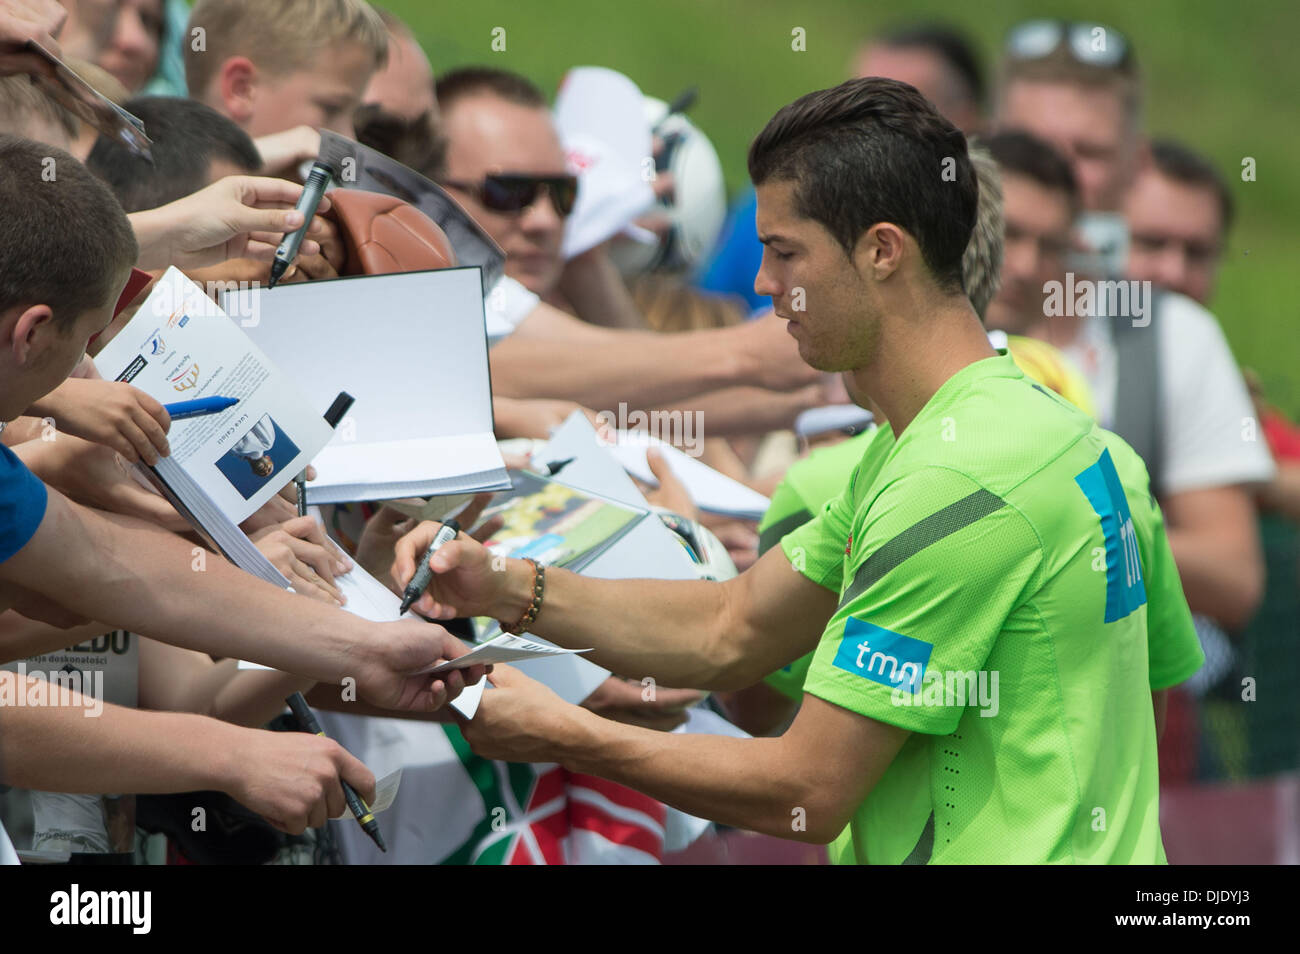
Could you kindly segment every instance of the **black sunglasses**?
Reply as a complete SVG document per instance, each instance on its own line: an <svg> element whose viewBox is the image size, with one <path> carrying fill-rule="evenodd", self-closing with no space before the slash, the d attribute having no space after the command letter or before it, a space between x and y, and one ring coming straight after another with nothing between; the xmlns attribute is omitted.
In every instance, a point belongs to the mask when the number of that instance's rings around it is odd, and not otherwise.
<svg viewBox="0 0 1300 954"><path fill-rule="evenodd" d="M573 211L578 189L578 178L572 175L554 176L538 176L508 173L493 173L487 175L481 184L444 180L443 184L469 193L475 196L484 207L493 211L509 213L521 212L529 207L537 200L539 193L544 187L559 217L566 217Z"/></svg>

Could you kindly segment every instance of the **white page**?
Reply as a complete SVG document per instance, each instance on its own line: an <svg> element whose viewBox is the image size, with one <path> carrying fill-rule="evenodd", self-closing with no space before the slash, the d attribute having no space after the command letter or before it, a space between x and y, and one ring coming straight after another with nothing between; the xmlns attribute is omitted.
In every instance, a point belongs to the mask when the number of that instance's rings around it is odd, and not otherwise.
<svg viewBox="0 0 1300 954"><path fill-rule="evenodd" d="M347 573L335 576L335 583L346 599L343 609L372 622L389 622L399 618L400 598L354 560L352 569Z"/></svg>
<svg viewBox="0 0 1300 954"><path fill-rule="evenodd" d="M473 685L465 688L456 699L449 703L450 707L460 713L464 718L472 720L478 709L483 693L488 686L488 678L483 678Z"/></svg>
<svg viewBox="0 0 1300 954"><path fill-rule="evenodd" d="M168 437L171 450L168 466L182 467L215 508L236 525L248 518L306 466L333 436L327 424L287 376L193 283L174 267L168 269L129 323L108 343L94 361L105 380L125 380L164 404L216 396L238 398L240 403L220 413L173 422ZM201 509L201 501L183 500L187 507Z"/></svg>
<svg viewBox="0 0 1300 954"><path fill-rule="evenodd" d="M543 473L548 463L572 459L553 479L577 489L600 494L632 507L644 509L649 506L644 496L624 469L598 441L595 429L583 413L575 410L551 436L550 440L532 453L532 467Z"/></svg>
<svg viewBox="0 0 1300 954"><path fill-rule="evenodd" d="M761 519L770 504L769 498L657 439L637 431L619 431L615 442L608 448L630 474L652 486L659 485L646 460L646 449L653 446L660 450L674 475L683 483L698 507L703 510L755 520Z"/></svg>
<svg viewBox="0 0 1300 954"><path fill-rule="evenodd" d="M373 814L378 814L387 810L392 804L398 793L402 776L401 768L377 780L375 800L367 806ZM344 812L332 817L337 820L352 816L351 810L345 808Z"/></svg>
<svg viewBox="0 0 1300 954"><path fill-rule="evenodd" d="M346 503L370 498L374 489L381 486L388 496L424 496L506 489L510 486L494 436L491 431L442 437L418 438L369 444L330 444L313 461L319 477L308 485L308 495L313 504Z"/></svg>
<svg viewBox="0 0 1300 954"><path fill-rule="evenodd" d="M515 635L503 633L478 645L465 655L430 668L429 672L434 675L472 666L527 661L541 657L586 652L590 649L576 650L563 649L548 643L541 643Z"/></svg>
<svg viewBox="0 0 1300 954"><path fill-rule="evenodd" d="M2 823L0 823L0 866L20 864L19 858L4 828Z"/></svg>
<svg viewBox="0 0 1300 954"><path fill-rule="evenodd" d="M508 487L494 437L484 312L479 271L472 267L330 280L227 292L223 299L234 314L256 316L247 333L288 372L300 379L309 401L323 415L341 390L353 395L356 403L339 424L327 449L314 462L319 476L308 488L312 503L338 502Z"/></svg>
<svg viewBox="0 0 1300 954"><path fill-rule="evenodd" d="M397 619L400 599L353 560L353 569L347 573L335 576L335 583L348 600L341 609L372 622L387 622ZM290 582L281 576L271 563L254 548L255 555L241 555L237 563L241 568L263 577L265 568L257 566L260 560L288 586ZM271 669L266 666L246 660L240 660L237 669Z"/></svg>

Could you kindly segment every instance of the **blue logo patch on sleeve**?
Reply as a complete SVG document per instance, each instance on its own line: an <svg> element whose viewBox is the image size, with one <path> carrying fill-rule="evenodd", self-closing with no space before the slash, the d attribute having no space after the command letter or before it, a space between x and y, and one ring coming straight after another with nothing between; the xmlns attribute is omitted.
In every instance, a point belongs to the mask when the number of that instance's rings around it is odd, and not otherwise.
<svg viewBox="0 0 1300 954"><path fill-rule="evenodd" d="M883 628L853 617L847 619L839 648L833 660L833 666L888 687L904 689L914 694L920 689L924 672L933 651L933 645Z"/></svg>
<svg viewBox="0 0 1300 954"><path fill-rule="evenodd" d="M1103 451L1097 462L1076 476L1075 480L1099 517L1105 545L1106 567L1106 602L1103 622L1110 623L1126 617L1147 602L1137 538L1126 497L1108 449Z"/></svg>

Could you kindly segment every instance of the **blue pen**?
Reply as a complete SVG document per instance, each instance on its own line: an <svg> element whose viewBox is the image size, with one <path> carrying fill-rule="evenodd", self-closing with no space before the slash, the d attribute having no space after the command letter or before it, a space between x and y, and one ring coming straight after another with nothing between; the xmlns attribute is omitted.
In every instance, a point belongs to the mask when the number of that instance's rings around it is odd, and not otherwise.
<svg viewBox="0 0 1300 954"><path fill-rule="evenodd" d="M237 398L219 397L209 397L163 405L172 421L222 412L238 403Z"/></svg>

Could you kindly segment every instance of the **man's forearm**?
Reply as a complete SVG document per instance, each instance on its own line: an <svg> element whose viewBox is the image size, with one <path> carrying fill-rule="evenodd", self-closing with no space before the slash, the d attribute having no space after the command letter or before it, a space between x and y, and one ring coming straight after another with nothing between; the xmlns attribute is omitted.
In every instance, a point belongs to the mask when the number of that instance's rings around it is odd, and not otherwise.
<svg viewBox="0 0 1300 954"><path fill-rule="evenodd" d="M166 211L162 207L128 214L128 218L134 232L139 248L139 252L135 266L143 270L165 269L171 262L171 252L167 239L173 225Z"/></svg>
<svg viewBox="0 0 1300 954"><path fill-rule="evenodd" d="M715 689L739 661L729 641L719 636L727 630L728 608L722 584L708 582L648 580L598 580L556 568L547 568L542 609L529 631L570 649L598 648L586 657L620 675L641 679L648 676L673 687ZM508 592L496 616L508 626L523 615L531 597L534 571L530 562L507 560Z"/></svg>
<svg viewBox="0 0 1300 954"><path fill-rule="evenodd" d="M70 628L62 628L25 617L15 611L0 612L0 664L37 655L62 650L111 631L114 627L94 622Z"/></svg>
<svg viewBox="0 0 1300 954"><path fill-rule="evenodd" d="M671 414L692 413L697 414L702 426L696 430L706 430L712 436L735 436L762 435L775 430L791 429L798 414L822 403L818 386L812 386L788 392L777 392L755 387L735 387L704 393L660 410Z"/></svg>
<svg viewBox="0 0 1300 954"><path fill-rule="evenodd" d="M791 761L783 751L783 739L740 739L700 734L664 733L610 721L578 708L573 711L574 727L557 745L562 764L571 771L594 775L635 789L684 812L724 824L775 836L825 844L826 835L791 824L802 807L804 816L816 818L818 793L809 789L805 776L790 771Z"/></svg>
<svg viewBox="0 0 1300 954"><path fill-rule="evenodd" d="M682 401L701 393L733 385L749 383L752 376L747 357L735 344L727 329L675 334L591 329L597 333L597 341L584 334L578 341L565 336L515 334L496 345L489 353L494 393L511 398L544 398L568 400L596 410L616 410L620 401L641 409Z"/></svg>
<svg viewBox="0 0 1300 954"><path fill-rule="evenodd" d="M1286 461L1278 463L1276 476L1271 482L1260 490L1259 500L1262 508L1279 512L1291 520L1300 522L1300 465Z"/></svg>
<svg viewBox="0 0 1300 954"><path fill-rule="evenodd" d="M795 571L778 547L745 572L727 582L590 579L565 570L548 569L540 612L529 631L570 649L596 648L589 658L618 675L639 679L649 676L666 685L689 689L730 690L750 685L813 648L835 606L836 596ZM491 614L509 625L521 618L532 596L533 565L521 560L507 560L503 596Z"/></svg>
<svg viewBox="0 0 1300 954"><path fill-rule="evenodd" d="M597 246L569 260L560 276L558 291L572 307L573 313L590 324L614 328L644 328L646 324L617 268L603 246Z"/></svg>
<svg viewBox="0 0 1300 954"><path fill-rule="evenodd" d="M106 703L94 719L86 714L93 711L79 694L43 686L30 691L63 692L62 706L0 706L0 782L22 788L73 793L123 792L162 793L227 788L222 769L232 755L237 758L235 728L194 714L144 713ZM19 679L16 674L0 672L0 701L28 692L34 678Z"/></svg>
<svg viewBox="0 0 1300 954"><path fill-rule="evenodd" d="M225 660L212 667L225 673L225 681L216 689L206 713L227 722L246 727L260 727L285 709L286 699L294 693L308 690L314 684L312 680L287 673L273 671L243 670L232 672L237 666L237 660Z"/></svg>
<svg viewBox="0 0 1300 954"><path fill-rule="evenodd" d="M356 673L352 652L369 634L362 620L343 611L286 592L241 571L205 551L198 552L175 535L145 522L79 507L52 490L45 520L58 522L45 537L46 528L3 567L11 580L85 616L176 645L220 656L247 659L313 679L336 681ZM78 541L60 552L54 541ZM58 566L57 575L46 568Z"/></svg>
<svg viewBox="0 0 1300 954"><path fill-rule="evenodd" d="M1262 595L1263 583L1263 567L1257 550L1225 555L1219 540L1206 535L1167 527L1167 535L1188 604L1193 611L1213 618L1230 631L1238 631L1249 622Z"/></svg>
<svg viewBox="0 0 1300 954"><path fill-rule="evenodd" d="M239 670L237 659L227 659L214 663L208 655L166 644L143 637L140 641L139 708L160 711L186 712L204 715L237 725L255 727L263 725L285 708L285 698L294 692L307 690L313 683L309 679L277 671Z"/></svg>

